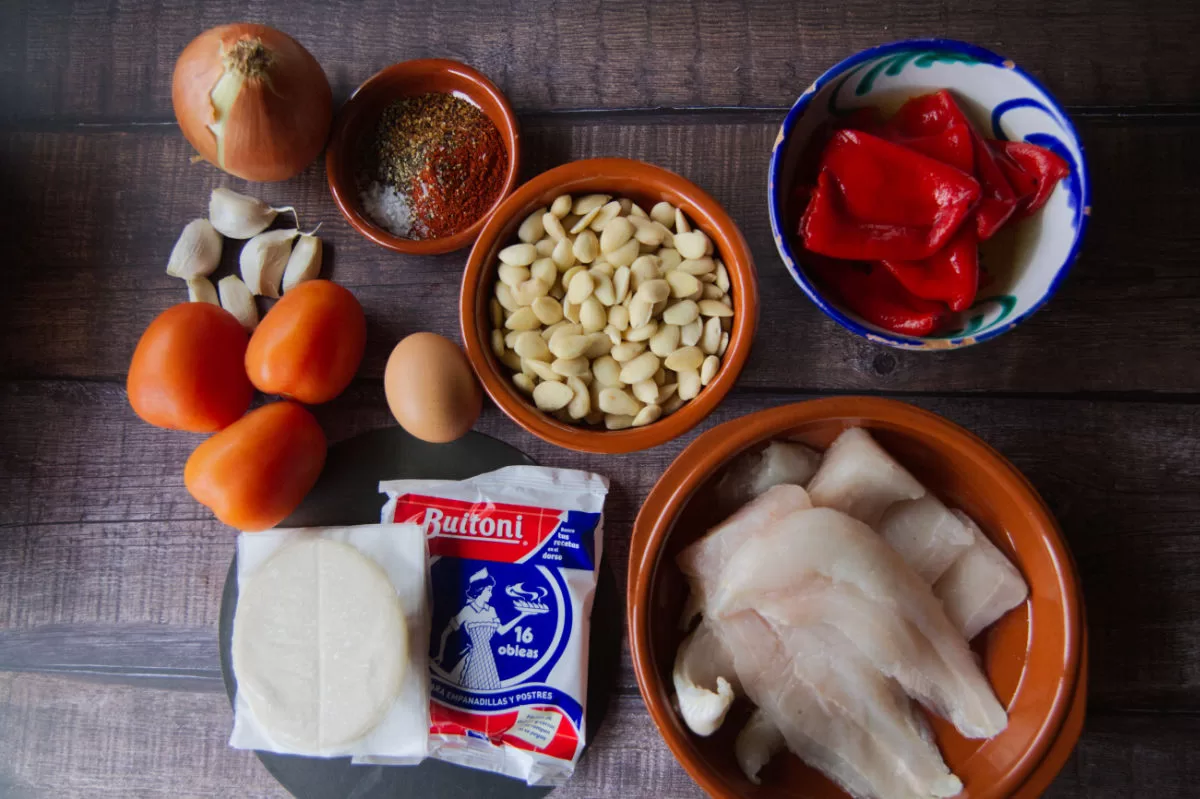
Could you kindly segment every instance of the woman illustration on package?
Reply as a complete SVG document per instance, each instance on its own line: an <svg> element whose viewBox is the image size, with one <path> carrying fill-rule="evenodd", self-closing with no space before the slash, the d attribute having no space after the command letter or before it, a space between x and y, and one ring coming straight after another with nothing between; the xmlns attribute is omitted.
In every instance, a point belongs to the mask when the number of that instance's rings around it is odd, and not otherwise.
<svg viewBox="0 0 1200 799"><path fill-rule="evenodd" d="M471 575L466 592L466 604L449 622L441 636L436 662L442 663L449 636L458 629L463 629L468 640L457 664L449 674L449 680L464 688L483 690L495 690L501 687L491 641L494 636L504 636L519 622L531 613L522 609L516 617L502 625L495 610L490 603L496 584L485 568Z"/></svg>

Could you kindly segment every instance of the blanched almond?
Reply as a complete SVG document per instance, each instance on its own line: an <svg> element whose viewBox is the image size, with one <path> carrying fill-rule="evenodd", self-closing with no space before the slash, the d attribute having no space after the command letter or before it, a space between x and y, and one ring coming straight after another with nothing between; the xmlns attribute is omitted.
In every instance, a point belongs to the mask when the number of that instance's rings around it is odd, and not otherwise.
<svg viewBox="0 0 1200 799"><path fill-rule="evenodd" d="M666 323L682 326L687 325L699 317L699 307L694 301L688 300L682 300L666 308L663 313L663 319Z"/></svg>
<svg viewBox="0 0 1200 799"><path fill-rule="evenodd" d="M678 372L678 396L683 400L690 400L697 396L701 387L701 381L699 373L696 370Z"/></svg>
<svg viewBox="0 0 1200 799"><path fill-rule="evenodd" d="M521 241L526 243L535 244L543 238L545 234L545 228L542 220L548 209L544 207L538 209L528 216L522 223L518 229L518 237Z"/></svg>
<svg viewBox="0 0 1200 799"><path fill-rule="evenodd" d="M599 408L608 414L635 416L642 406L624 389L609 386L601 389L599 396Z"/></svg>
<svg viewBox="0 0 1200 799"><path fill-rule="evenodd" d="M709 317L733 317L733 309L718 300L703 299L698 304L699 311L702 316Z"/></svg>
<svg viewBox="0 0 1200 799"><path fill-rule="evenodd" d="M559 410L567 406L574 397L574 393L567 384L559 382L544 382L537 385L533 390L533 398L536 406L541 410L550 412Z"/></svg>
<svg viewBox="0 0 1200 799"><path fill-rule="evenodd" d="M626 217L617 217L609 222L604 228L599 239L601 253L609 254L626 244L634 236L634 226Z"/></svg>
<svg viewBox="0 0 1200 799"><path fill-rule="evenodd" d="M532 378L521 372L512 375L512 381L523 393L532 394L535 390L535 384Z"/></svg>
<svg viewBox="0 0 1200 799"><path fill-rule="evenodd" d="M662 409L657 404L650 404L643 407L635 416L632 423L633 427L643 426L657 421L662 415Z"/></svg>
<svg viewBox="0 0 1200 799"><path fill-rule="evenodd" d="M502 249L498 254L499 260L503 263L512 266L527 266L533 263L537 256L537 251L533 244L529 243L522 243L508 246Z"/></svg>
<svg viewBox="0 0 1200 799"><path fill-rule="evenodd" d="M650 218L670 229L674 226L676 218L676 209L669 203L664 201L656 204L650 210Z"/></svg>
<svg viewBox="0 0 1200 799"><path fill-rule="evenodd" d="M704 361L705 355L698 347L681 347L666 358L664 364L668 369L678 372L698 370Z"/></svg>
<svg viewBox="0 0 1200 799"><path fill-rule="evenodd" d="M622 367L619 377L621 382L631 386L644 380L650 380L658 370L661 363L659 358L651 352L644 352L625 363ZM604 409L608 412L620 413L624 411Z"/></svg>
<svg viewBox="0 0 1200 799"><path fill-rule="evenodd" d="M560 219L570 213L573 203L570 195L563 194L555 198L550 207L550 213Z"/></svg>
<svg viewBox="0 0 1200 799"><path fill-rule="evenodd" d="M578 261L585 264L589 264L594 261L599 253L599 244L595 233L590 230L583 230L575 239L573 245L573 254Z"/></svg>
<svg viewBox="0 0 1200 799"><path fill-rule="evenodd" d="M548 345L536 331L529 330L519 333L512 348L519 355L524 359L544 361L551 361L552 355Z"/></svg>
<svg viewBox="0 0 1200 799"><path fill-rule="evenodd" d="M569 417L576 420L583 419L591 412L591 398L589 388L577 377L567 377L567 384L572 390L574 395L567 408Z"/></svg>
<svg viewBox="0 0 1200 799"><path fill-rule="evenodd" d="M563 311L561 303L554 299L548 296L541 296L534 300L531 307L540 322L544 325L551 325L563 320Z"/></svg>

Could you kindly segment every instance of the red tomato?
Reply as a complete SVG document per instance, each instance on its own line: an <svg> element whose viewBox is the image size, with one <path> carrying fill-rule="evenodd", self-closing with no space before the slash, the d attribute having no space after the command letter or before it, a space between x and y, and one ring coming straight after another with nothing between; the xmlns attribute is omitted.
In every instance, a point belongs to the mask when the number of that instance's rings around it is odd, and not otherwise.
<svg viewBox="0 0 1200 799"><path fill-rule="evenodd" d="M361 306L350 291L328 280L311 280L292 288L268 312L252 335L245 357L245 368L254 386L265 393L276 394L310 404L317 404L331 400L343 391L356 373L364 352L366 339L366 321Z"/></svg>
<svg viewBox="0 0 1200 799"><path fill-rule="evenodd" d="M243 531L261 531L275 526L295 510L314 485L323 467L326 455L326 439L316 419L300 405L290 402L277 402L257 409L200 444L189 457L184 472L185 485L195 499L212 510L218 519L226 524Z"/></svg>
<svg viewBox="0 0 1200 799"><path fill-rule="evenodd" d="M236 318L218 306L201 302L176 304L159 315L145 330L133 355L127 378L127 392L132 409L144 420L159 427L197 432L215 432L234 422L245 413L253 397L254 389L247 376L244 362L249 337Z"/></svg>

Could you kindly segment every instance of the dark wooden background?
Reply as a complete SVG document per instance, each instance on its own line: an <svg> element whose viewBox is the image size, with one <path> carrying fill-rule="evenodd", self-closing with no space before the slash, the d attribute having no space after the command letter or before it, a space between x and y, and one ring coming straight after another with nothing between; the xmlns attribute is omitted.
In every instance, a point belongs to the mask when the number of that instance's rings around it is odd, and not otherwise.
<svg viewBox="0 0 1200 799"><path fill-rule="evenodd" d="M647 160L681 173L709 190L733 214L753 248L765 303L753 355L736 389L704 427L762 408L832 393L867 392L899 397L942 414L981 435L1026 473L1057 513L1079 563L1091 627L1091 692L1087 728L1078 749L1050 792L1053 797L1180 797L1200 794L1200 149L1200 7L1192 0L992 0L712 3L450 2L29 2L0 6L0 530L0 797L283 796L253 755L225 747L232 717L221 686L215 637L219 599L234 535L188 498L181 465L199 437L147 427L126 406L123 374L140 331L159 311L187 297L182 283L164 274L167 255L184 222L204 213L212 186L248 187L205 164L192 164L170 108L173 59L193 36L209 26L245 18L274 25L296 36L323 63L339 100L380 67L405 59L439 55L472 63L499 83L521 115L527 176L570 159L614 154ZM893 39L935 35L965 39L1004 52L1043 80L1072 113L1084 139L1094 179L1094 215L1083 255L1059 295L1030 321L995 342L951 354L906 353L867 344L827 321L792 283L778 260L768 230L764 188L769 148L787 106L825 67L862 48ZM317 411L332 440L390 423L379 376L395 340L419 329L457 336L456 301L463 254L421 259L386 253L355 234L335 211L319 163L286 184L251 187L254 194L300 207L306 224L322 222L334 278L359 296L370 320L370 345L359 378L346 395ZM701 795L663 745L641 704L625 652L613 711L562 797L691 797ZM623 585L631 520L655 478L694 435L648 452L618 458L572 454L529 437L490 406L477 426L548 464L592 469L614 477L607 545Z"/></svg>

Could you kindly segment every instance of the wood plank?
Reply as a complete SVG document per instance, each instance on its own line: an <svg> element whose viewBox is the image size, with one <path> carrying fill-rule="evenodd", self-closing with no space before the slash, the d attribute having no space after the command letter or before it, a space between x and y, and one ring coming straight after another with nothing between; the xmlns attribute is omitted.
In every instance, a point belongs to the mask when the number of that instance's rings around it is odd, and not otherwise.
<svg viewBox="0 0 1200 799"><path fill-rule="evenodd" d="M0 583L0 625L20 647L11 667L31 670L66 663L166 674L172 669L199 670L212 677L213 655L196 637L206 630L214 637L224 575L234 548L232 535L189 498L182 486L181 467L197 438L145 426L128 411L117 384L0 383L0 440L8 442L0 461L0 573L13 576ZM1081 572L1092 636L1092 706L1101 709L1200 709L1200 521L1200 410L1185 404L921 397L913 403L942 414L977 433L1012 460L1041 491L1062 524ZM533 438L489 406L476 429L511 443L546 465L594 470L611 477L614 483L607 509L606 549L619 586L624 586L632 521L652 482L696 433L649 451L625 457L569 453ZM358 383L343 397L316 410L332 441L391 423L378 383ZM803 398L807 395L734 394L703 426ZM176 652L165 651L152 639L136 643L146 625L168 625L192 643ZM620 685L631 692L633 683L625 654ZM73 632L82 637L74 649L55 648Z"/></svg>
<svg viewBox="0 0 1200 799"><path fill-rule="evenodd" d="M1078 748L1046 795L1050 799L1085 797L1089 799L1152 799L1189 796L1200 777L1200 762L1194 754L1200 750L1200 718L1193 716L1151 716L1138 714L1115 716L1093 715L1088 719Z"/></svg>
<svg viewBox="0 0 1200 799"><path fill-rule="evenodd" d="M0 712L6 721L0 728L0 794L17 799L40 797L159 797L164 795L198 797L288 797L287 793L266 771L252 754L227 748L232 716L224 693L173 692L73 681L51 676L0 674Z"/></svg>
<svg viewBox="0 0 1200 799"><path fill-rule="evenodd" d="M44 675L0 674L0 715L9 722L0 726L0 793L12 799L134 797L185 795L195 797L288 797L252 754L225 747L232 716L223 693L166 692L145 687L91 683ZM1193 756L1200 748L1200 718L1194 716L1092 715L1074 755L1046 795L1055 799L1152 799L1182 796L1181 787L1200 780L1200 765ZM637 696L615 699L607 721L584 756L572 780L553 794L556 799L583 799L597 796L697 798L704 796L670 754Z"/></svg>
<svg viewBox="0 0 1200 799"><path fill-rule="evenodd" d="M171 119L170 82L175 59L187 42L207 27L245 18L284 28L310 49L324 67L339 99L380 68L406 58L449 57L471 63L495 80L518 108L526 110L673 106L788 106L822 71L856 51L888 41L934 36L958 38L998 50L1033 72L1067 105L1122 105L1195 103L1200 87L1191 52L1195 15L1187 0L1148 4L1127 0L1106 2L1013 0L1001 6L982 0L956 3L854 0L838 3L792 3L781 0L655 3L619 2L587 6L550 2L494 3L437 1L411 5L371 0L339 12L316 0L249 8L232 0L192 4L157 2L111 5L90 0L22 3L7 12L2 33L9 45L0 58L0 115L9 120L121 122Z"/></svg>
<svg viewBox="0 0 1200 799"><path fill-rule="evenodd" d="M1096 179L1096 214L1082 258L1050 306L996 342L952 354L902 352L868 344L826 319L793 284L774 250L763 197L767 159L778 114L713 114L535 117L524 123L530 174L566 160L619 153L663 165L696 180L728 209L752 245L763 300L756 348L740 382L754 389L1039 392L1200 392L1200 370L1178 368L1179 359L1200 352L1200 327L1195 324L1200 285L1194 254L1200 246L1200 232L1190 222L1200 211L1191 178L1200 168L1192 124L1117 125L1089 118L1081 121ZM0 134L0 152L12 175L0 194L0 206L15 222L17 258L8 268L10 290L0 293L0 375L120 379L142 328L163 308L186 297L182 284L162 271L181 224L205 212L210 188L230 182L209 166L188 164L186 144L173 128L128 133ZM344 222L328 194L322 169L315 166L294 182L250 189L272 201L298 205L306 226L321 222L333 278L355 290L371 319L369 350L361 374L377 378L394 340L414 330L432 330L457 337L457 288L464 253L422 259L386 252L362 238ZM224 269L233 269L238 244L229 242Z"/></svg>

